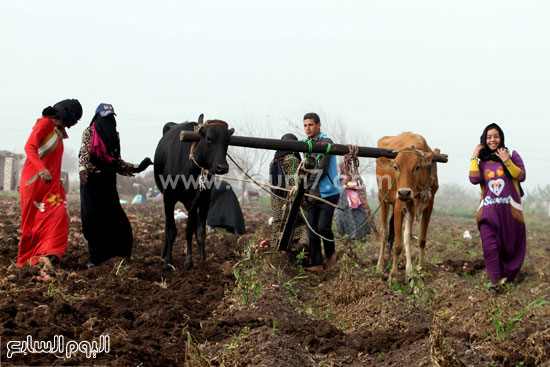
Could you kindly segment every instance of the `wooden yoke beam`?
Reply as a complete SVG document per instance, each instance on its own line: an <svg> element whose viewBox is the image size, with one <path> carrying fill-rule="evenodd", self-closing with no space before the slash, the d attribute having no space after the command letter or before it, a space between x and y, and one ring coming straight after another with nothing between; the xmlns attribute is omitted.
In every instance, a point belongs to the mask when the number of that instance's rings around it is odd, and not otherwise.
<svg viewBox="0 0 550 367"><path fill-rule="evenodd" d="M231 136L229 145L243 147L260 149L279 150L297 152L302 152L306 153L310 151L308 143L303 141L296 141L240 136ZM381 148L365 147L359 146L357 156L362 157L377 158L379 157L394 158L398 155L394 150ZM349 153L349 149L347 145L341 144L331 144L330 155L345 155ZM197 133L189 131L182 131L180 135L180 140L191 142L200 140L201 136ZM313 143L311 145L311 153L327 153L328 143ZM445 154L434 155L434 162L447 163L449 157Z"/></svg>

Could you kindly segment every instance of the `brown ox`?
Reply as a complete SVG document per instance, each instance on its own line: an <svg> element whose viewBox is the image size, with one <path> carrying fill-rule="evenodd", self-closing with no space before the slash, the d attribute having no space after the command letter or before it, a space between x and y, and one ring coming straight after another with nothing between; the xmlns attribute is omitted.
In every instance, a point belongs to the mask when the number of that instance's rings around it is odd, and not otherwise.
<svg viewBox="0 0 550 367"><path fill-rule="evenodd" d="M432 160L434 153L427 144L424 138L420 135L409 132L405 132L395 136L386 136L378 140L378 147L395 150L399 152L394 159L382 158L376 158L376 169L378 188L378 196L380 204L381 232L382 238L377 268L380 273L384 271L384 253L388 235L392 237L393 233L388 233L388 217L390 204L393 210L395 237L395 244L393 250L393 263L389 281L397 279L398 269L398 259L401 253L404 241L406 256L406 274L409 278L412 268L410 245L413 221L421 218L418 240L419 252L419 267L423 265L425 260L424 253L428 225L433 208L434 196L438 188L437 170L436 162ZM439 149L435 149L435 154L439 153ZM405 232L403 237L403 227Z"/></svg>

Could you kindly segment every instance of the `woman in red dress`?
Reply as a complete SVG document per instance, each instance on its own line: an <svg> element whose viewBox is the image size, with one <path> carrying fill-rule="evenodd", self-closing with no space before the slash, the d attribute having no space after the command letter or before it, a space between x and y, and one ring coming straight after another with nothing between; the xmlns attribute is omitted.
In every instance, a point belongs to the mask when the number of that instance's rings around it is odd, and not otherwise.
<svg viewBox="0 0 550 367"><path fill-rule="evenodd" d="M48 268L51 268L51 260L60 260L66 251L69 227L68 215L66 208L66 195L60 179L63 150L63 139L68 138L65 129L75 125L82 115L82 107L77 99L68 99L43 109L42 117L38 119L25 146L25 150L27 157L21 174L20 191L22 211L21 226L21 237L18 254L17 265L22 266L27 263L31 265L38 263L43 266L43 277L46 278Z"/></svg>

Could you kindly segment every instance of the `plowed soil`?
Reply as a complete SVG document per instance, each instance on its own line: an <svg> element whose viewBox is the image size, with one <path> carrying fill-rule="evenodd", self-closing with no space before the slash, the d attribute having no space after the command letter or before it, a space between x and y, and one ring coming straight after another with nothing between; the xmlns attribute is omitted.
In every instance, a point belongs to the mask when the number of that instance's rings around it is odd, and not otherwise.
<svg viewBox="0 0 550 367"><path fill-rule="evenodd" d="M216 229L207 234L207 263L198 264L198 251L194 251L195 265L191 270L184 267L185 247L183 235L184 222L178 222L179 234L174 249L174 267L163 266L160 255L164 239L164 217L161 203L125 207L134 229L134 249L132 259L114 258L92 269L87 270L87 249L82 237L78 198L69 199L71 229L67 253L57 268L55 280L48 284L37 282L38 268L16 266L20 213L18 197L2 195L0 199L0 355L2 365L218 366L534 366L550 364L550 307L546 302L549 297L550 253L550 225L547 218L532 217L528 224L528 253L520 278L497 294L488 289L479 236L473 218L440 217L435 213L430 227L427 251L428 264L405 281L389 285L384 274L375 273L378 241L373 234L363 241L338 241L337 247L342 256L335 267L320 274L309 274L301 267L294 254L288 255L257 246L271 231L267 224L270 213L258 203L244 208L247 233L240 236ZM52 353L15 354L7 359L7 343L32 337L34 341L51 341L56 334L77 342L98 340L101 335L109 335L110 350L88 359L82 352L70 357ZM462 238L466 229L473 235L472 239Z"/></svg>

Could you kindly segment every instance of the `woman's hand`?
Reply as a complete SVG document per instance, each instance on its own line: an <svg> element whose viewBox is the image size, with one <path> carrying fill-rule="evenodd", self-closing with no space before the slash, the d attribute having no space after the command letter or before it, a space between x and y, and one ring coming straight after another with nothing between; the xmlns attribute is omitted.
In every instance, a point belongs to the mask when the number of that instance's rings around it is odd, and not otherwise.
<svg viewBox="0 0 550 367"><path fill-rule="evenodd" d="M473 157L479 157L480 150L481 151L484 147L484 145L482 144L478 144L475 148L473 153Z"/></svg>
<svg viewBox="0 0 550 367"><path fill-rule="evenodd" d="M509 158L510 160L510 155L508 149L504 148L498 148L496 152L496 155L503 161L501 162L506 162Z"/></svg>
<svg viewBox="0 0 550 367"><path fill-rule="evenodd" d="M297 190L297 186L292 186L290 190L290 197L294 197L294 194L295 196Z"/></svg>
<svg viewBox="0 0 550 367"><path fill-rule="evenodd" d="M52 181L52 177L48 169L45 169L38 172L39 177L46 183L50 183Z"/></svg>

